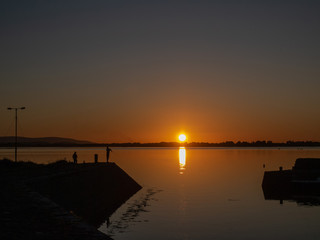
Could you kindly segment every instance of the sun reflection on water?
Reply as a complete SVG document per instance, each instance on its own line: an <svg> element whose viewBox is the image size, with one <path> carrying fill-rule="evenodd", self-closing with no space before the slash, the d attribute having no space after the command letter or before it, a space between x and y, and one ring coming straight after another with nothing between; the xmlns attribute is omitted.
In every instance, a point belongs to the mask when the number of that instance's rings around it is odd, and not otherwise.
<svg viewBox="0 0 320 240"><path fill-rule="evenodd" d="M185 147L180 147L179 150L179 162L180 170L180 174L184 174L183 173L185 169L186 163L186 151Z"/></svg>

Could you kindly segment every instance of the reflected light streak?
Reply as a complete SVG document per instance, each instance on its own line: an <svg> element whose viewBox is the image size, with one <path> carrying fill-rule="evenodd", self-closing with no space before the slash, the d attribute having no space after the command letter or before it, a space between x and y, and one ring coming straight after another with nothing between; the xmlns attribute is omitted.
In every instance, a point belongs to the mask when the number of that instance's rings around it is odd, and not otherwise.
<svg viewBox="0 0 320 240"><path fill-rule="evenodd" d="M186 151L185 147L180 147L179 150L179 162L180 170L180 174L183 174L184 169L185 171L186 159Z"/></svg>

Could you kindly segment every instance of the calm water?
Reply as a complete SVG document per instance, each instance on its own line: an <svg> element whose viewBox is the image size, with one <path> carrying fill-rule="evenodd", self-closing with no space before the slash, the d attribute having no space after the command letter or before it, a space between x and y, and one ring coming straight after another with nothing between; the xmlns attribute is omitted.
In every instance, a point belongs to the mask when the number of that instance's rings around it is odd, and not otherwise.
<svg viewBox="0 0 320 240"><path fill-rule="evenodd" d="M144 188L113 214L106 222L102 224L99 230L112 236L115 240L128 239L272 239L320 239L320 206L300 206L294 201L284 201L282 205L278 200L265 200L261 186L264 170L277 170L281 165L285 169L291 168L298 157L320 157L320 148L288 149L224 149L194 148L188 149L166 148L113 148L111 158ZM28 160L40 163L46 163L62 159L72 160L72 155L75 150L78 154L78 162L92 162L95 153L99 154L100 161L105 160L105 152L103 148L32 148L19 150L19 160ZM7 157L13 159L13 151L9 149L0 149L0 158Z"/></svg>

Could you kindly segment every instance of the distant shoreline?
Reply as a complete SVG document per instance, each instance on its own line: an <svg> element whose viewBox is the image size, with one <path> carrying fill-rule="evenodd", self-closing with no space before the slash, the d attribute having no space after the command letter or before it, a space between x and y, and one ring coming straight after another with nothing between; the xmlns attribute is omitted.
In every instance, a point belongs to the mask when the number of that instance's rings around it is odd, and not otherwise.
<svg viewBox="0 0 320 240"><path fill-rule="evenodd" d="M120 143L98 143L82 140L78 140L69 138L51 137L38 138L18 137L17 140L18 144L16 145L19 147L105 147L107 144L111 147L178 147L182 146L189 147L251 147L320 147L320 142L310 141L289 141L283 142L278 143L270 141L254 141L250 142L244 141L239 141L235 142L231 141L227 141L218 143L200 142L186 142L182 143L176 142L169 142L147 143L134 142ZM15 146L15 138L11 136L9 137L0 137L0 147L5 148L11 148Z"/></svg>
<svg viewBox="0 0 320 240"><path fill-rule="evenodd" d="M118 147L137 148L141 147L142 148L154 148L169 147L173 147L177 148L182 146L185 147L189 147L212 148L249 148L247 147L254 148L284 148L282 147L291 148L316 147L320 147L320 142L293 142L291 143L280 143L264 144L258 143L260 144L254 143L232 143L234 144L228 143L182 143L184 144L176 143L123 143L89 144L75 144L69 143L71 144L62 143L64 144L54 143L50 144L46 143L37 144L31 143L18 143L18 148L25 147L23 148L34 147L105 147L107 144L111 147ZM15 147L14 143L0 143L0 148L13 148Z"/></svg>

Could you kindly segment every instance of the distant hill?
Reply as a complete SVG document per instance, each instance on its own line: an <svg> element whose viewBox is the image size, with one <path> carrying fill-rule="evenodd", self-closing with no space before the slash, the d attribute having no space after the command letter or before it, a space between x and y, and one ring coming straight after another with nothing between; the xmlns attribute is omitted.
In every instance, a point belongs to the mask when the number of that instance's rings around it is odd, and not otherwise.
<svg viewBox="0 0 320 240"><path fill-rule="evenodd" d="M21 146L67 146L88 145L95 145L96 143L88 141L82 140L77 140L69 138L52 137L34 138L22 137L18 137L18 144ZM8 137L0 137L0 146L6 147L7 146L12 146L15 142L15 137L11 136L6 136Z"/></svg>
<svg viewBox="0 0 320 240"><path fill-rule="evenodd" d="M201 142L186 142L182 144L175 142L169 142L147 143L132 142L126 143L97 143L89 141L72 139L72 138L51 137L35 138L22 137L18 137L18 146L21 147L104 147L108 145L112 147L177 147L181 146L190 147L320 147L320 142L306 141L289 141L280 143L276 143L271 141L263 141L243 142L239 141L237 142L229 141L217 143ZM15 137L10 136L8 137L0 137L0 147L14 147Z"/></svg>

